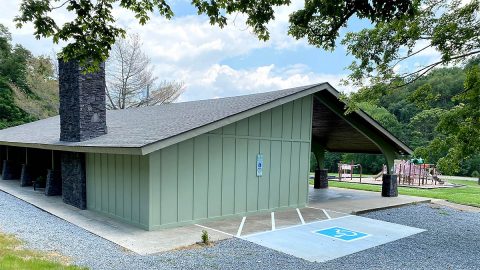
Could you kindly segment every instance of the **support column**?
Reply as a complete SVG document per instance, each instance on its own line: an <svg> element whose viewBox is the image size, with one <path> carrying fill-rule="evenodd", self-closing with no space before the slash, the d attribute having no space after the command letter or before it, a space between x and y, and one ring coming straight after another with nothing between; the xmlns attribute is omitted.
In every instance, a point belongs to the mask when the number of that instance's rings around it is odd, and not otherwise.
<svg viewBox="0 0 480 270"><path fill-rule="evenodd" d="M315 189L321 189L328 188L328 171L325 167L325 150L323 146L317 143L313 142L312 143L312 151L317 161L317 168L315 169L314 186Z"/></svg>
<svg viewBox="0 0 480 270"><path fill-rule="evenodd" d="M385 197L397 197L398 195L398 190L397 175L383 175L382 180L382 196Z"/></svg>
<svg viewBox="0 0 480 270"><path fill-rule="evenodd" d="M33 169L30 165L26 164L22 164L20 180L20 184L22 187L31 186L34 178L35 173L34 175Z"/></svg>
<svg viewBox="0 0 480 270"><path fill-rule="evenodd" d="M20 164L14 159L12 161L11 156L12 156L9 152L13 150L11 149L7 145L6 150L6 158L7 159L3 160L2 177L3 180L17 180L20 178L21 174L21 170L22 168ZM15 151L16 149L17 148L12 149Z"/></svg>
<svg viewBox="0 0 480 270"><path fill-rule="evenodd" d="M5 151L6 150L6 146L0 145L0 174L3 170L3 160L6 160L7 159Z"/></svg>
<svg viewBox="0 0 480 270"><path fill-rule="evenodd" d="M382 197L398 197L398 181L396 173L395 175L394 161L399 155L393 150L387 147L383 147L382 150L386 160L387 171L388 173L382 176Z"/></svg>
<svg viewBox="0 0 480 270"><path fill-rule="evenodd" d="M35 175L33 167L29 164L28 148L25 148L25 162L26 163L22 164L20 180L20 185L23 187L27 186L31 186L34 179Z"/></svg>
<svg viewBox="0 0 480 270"><path fill-rule="evenodd" d="M85 160L85 153L67 152L61 152L61 166L62 188L62 194L63 202L71 205L83 210L86 209L86 183Z"/></svg>
<svg viewBox="0 0 480 270"><path fill-rule="evenodd" d="M62 195L62 184L61 169L59 152L53 151L51 151L51 165L50 169L48 169L46 180L45 195L47 196L51 196Z"/></svg>
<svg viewBox="0 0 480 270"><path fill-rule="evenodd" d="M325 157L325 148L321 145L320 144L313 141L312 142L312 151L317 161L317 169L324 169L325 165L325 161L324 163Z"/></svg>
<svg viewBox="0 0 480 270"><path fill-rule="evenodd" d="M20 178L21 174L21 165L13 161L9 160L4 160L3 162L2 179L5 180L17 180Z"/></svg>

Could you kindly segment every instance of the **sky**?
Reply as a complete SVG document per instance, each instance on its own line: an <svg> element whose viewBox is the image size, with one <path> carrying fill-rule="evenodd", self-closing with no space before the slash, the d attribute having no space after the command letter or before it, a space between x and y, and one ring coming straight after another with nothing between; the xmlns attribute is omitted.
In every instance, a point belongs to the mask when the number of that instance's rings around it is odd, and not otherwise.
<svg viewBox="0 0 480 270"><path fill-rule="evenodd" d="M297 40L288 35L288 14L302 7L304 0L293 0L290 6L276 9L276 19L268 25L272 37L266 42L260 41L245 25L242 16L229 16L229 24L224 29L210 25L207 17L197 15L189 0L169 0L175 15L174 19L168 20L158 15L152 15L150 21L142 27L129 11L117 8L113 11L118 25L125 27L130 34L138 34L143 42L143 49L152 60L156 76L161 80L183 81L186 86L185 92L180 96L179 101L186 101L231 96L277 90L292 87L323 82L328 82L340 91L347 92L356 90L340 84L340 80L349 73L345 68L354 60L347 53L344 47L339 44L334 52L327 52L308 44L305 39ZM35 39L33 35L34 30L32 24L16 29L12 19L18 14L19 0L0 0L2 7L0 11L0 22L9 28L14 42L22 45L37 55L43 54L51 56L61 50L61 45L54 45L50 39ZM438 56L435 51L426 51L405 65L417 66ZM369 27L368 22L352 19L342 33ZM54 18L60 22L68 21L69 15L67 11L63 10L54 13ZM403 65L403 69L410 68Z"/></svg>

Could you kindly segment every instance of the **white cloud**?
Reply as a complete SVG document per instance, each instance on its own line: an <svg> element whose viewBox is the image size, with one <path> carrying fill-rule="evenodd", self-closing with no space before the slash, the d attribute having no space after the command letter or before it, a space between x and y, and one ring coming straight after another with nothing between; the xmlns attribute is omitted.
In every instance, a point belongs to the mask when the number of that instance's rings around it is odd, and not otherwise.
<svg viewBox="0 0 480 270"><path fill-rule="evenodd" d="M276 8L276 19L268 25L272 36L268 42L259 41L255 35L245 26L245 18L239 15L229 17L229 24L223 29L211 25L205 16L190 15L178 17L168 20L160 16L152 16L151 20L144 26L140 26L132 13L123 9L114 9L114 15L117 19L117 23L126 28L129 33L138 33L143 41L145 51L152 59L156 74L159 78L169 80L180 80L186 82L187 90L180 100L189 100L228 96L268 91L327 81L336 86L344 75L319 74L302 64L299 58L299 64L287 66L266 65L236 69L221 63L226 60L235 60L263 48L285 52L293 50L300 50L308 44L303 40L296 40L287 35L289 14L303 5L303 0L296 0L288 7ZM0 10L0 23L6 24L14 34L14 40L23 44L35 53L51 54L53 43L49 40L42 40L38 41L33 38L33 27L29 25L21 30L15 29L12 21L14 16L18 11L20 0L6 2L6 8ZM67 11L55 13L55 17L63 23L69 18ZM61 50L57 45L56 50Z"/></svg>
<svg viewBox="0 0 480 270"><path fill-rule="evenodd" d="M216 64L205 70L200 70L190 73L190 79L187 85L188 89L182 97L181 101L203 99L213 97L220 97L240 95L270 91L288 88L302 85L306 85L324 82L328 82L341 91L351 92L349 88L340 87L340 81L345 75L320 74L310 71L308 67L301 65L296 65L285 67L277 67L274 65L262 66L250 69L234 69L227 65L222 65Z"/></svg>

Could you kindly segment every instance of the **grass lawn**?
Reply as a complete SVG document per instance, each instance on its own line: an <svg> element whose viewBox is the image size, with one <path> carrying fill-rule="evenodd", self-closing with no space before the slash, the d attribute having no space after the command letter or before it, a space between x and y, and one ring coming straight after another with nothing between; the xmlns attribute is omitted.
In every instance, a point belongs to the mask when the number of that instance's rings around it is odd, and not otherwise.
<svg viewBox="0 0 480 270"><path fill-rule="evenodd" d="M22 249L20 241L13 236L0 233L0 269L5 270L17 270L22 269L37 270L54 269L75 270L86 269L59 263L66 258L64 258L58 254L45 254L34 251Z"/></svg>
<svg viewBox="0 0 480 270"><path fill-rule="evenodd" d="M423 189L403 187L398 188L400 194L414 196L442 199L449 201L449 202L473 206L480 207L480 185L473 181L459 180L449 180L450 183L465 185L464 187L450 188L427 189ZM333 187L380 192L381 190L381 185L362 184L333 181L329 181L329 186Z"/></svg>

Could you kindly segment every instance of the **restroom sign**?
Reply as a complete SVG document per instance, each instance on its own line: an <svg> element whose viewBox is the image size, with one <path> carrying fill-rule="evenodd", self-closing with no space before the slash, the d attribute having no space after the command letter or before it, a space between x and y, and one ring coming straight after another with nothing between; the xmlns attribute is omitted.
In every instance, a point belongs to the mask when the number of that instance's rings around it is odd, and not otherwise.
<svg viewBox="0 0 480 270"><path fill-rule="evenodd" d="M259 177L263 176L263 166L264 168L263 159L263 153L262 155L261 153L257 155L256 162L256 176Z"/></svg>
<svg viewBox="0 0 480 270"><path fill-rule="evenodd" d="M369 234L361 232L351 230L339 227L334 227L326 229L320 230L313 232L315 233L326 236L344 241L348 241L347 242L359 239L369 236Z"/></svg>

